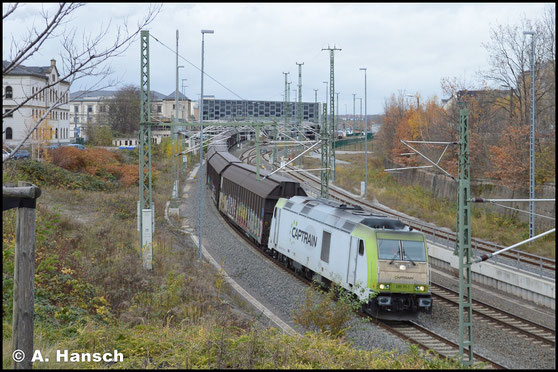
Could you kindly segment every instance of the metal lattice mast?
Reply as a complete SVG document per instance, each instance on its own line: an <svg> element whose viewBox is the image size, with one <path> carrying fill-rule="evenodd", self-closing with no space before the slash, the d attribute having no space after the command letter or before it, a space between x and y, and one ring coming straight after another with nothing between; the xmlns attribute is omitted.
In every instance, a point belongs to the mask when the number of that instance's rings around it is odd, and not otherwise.
<svg viewBox="0 0 558 372"><path fill-rule="evenodd" d="M330 116L330 120L328 120L328 128L331 138L331 149L330 158L332 173L331 179L335 180L335 147L334 143L335 139L334 134L336 132L335 117L335 110L334 97L335 93L334 80L334 51L337 50L341 51L342 50L335 47L331 48L328 45L328 48L323 48L322 50L330 50L330 77L329 94Z"/></svg>
<svg viewBox="0 0 558 372"><path fill-rule="evenodd" d="M330 176L329 172L330 158L330 138L328 129L327 112L327 103L324 103L323 110L323 118L320 133L321 131L321 169L320 173L321 181L320 195L322 198L329 199L329 180Z"/></svg>
<svg viewBox="0 0 558 372"><path fill-rule="evenodd" d="M535 156L534 145L535 133L534 129L535 123L535 58L534 54L535 52L535 37L536 33L533 31L526 31L522 33L526 35L531 35L531 50L530 55L531 77L531 116L530 139L529 164L529 199L531 199L529 203L529 237L531 238L535 236L535 203L531 201L535 199Z"/></svg>
<svg viewBox="0 0 558 372"><path fill-rule="evenodd" d="M304 61L303 63L296 63L298 66L298 125L297 136L297 140L300 140L300 132L302 129L302 116L303 118L302 111L302 65L304 65Z"/></svg>
<svg viewBox="0 0 558 372"><path fill-rule="evenodd" d="M459 143L458 182L458 193L457 202L458 206L457 237L457 247L459 259L459 357L461 361L469 365L473 364L473 340L472 293L472 272L471 267L472 263L470 202L470 183L469 140L469 121L468 110L464 108L460 110L460 139ZM467 358L464 359L464 348L467 348Z"/></svg>
<svg viewBox="0 0 558 372"><path fill-rule="evenodd" d="M284 107L283 106L284 113L284 118L285 122L284 126L283 131L286 131L288 124L289 118L288 120L289 115L288 108L289 107L288 100L288 88L289 90L288 83L288 76L289 72L282 72L285 76L285 80ZM284 151L282 151L282 152L284 156Z"/></svg>
<svg viewBox="0 0 558 372"><path fill-rule="evenodd" d="M144 269L152 270L152 242L154 225L152 195L151 149L151 144L150 99L149 64L149 31L141 31L140 54L140 83L141 91L140 114L139 149L139 203L138 214L140 237L140 245Z"/></svg>

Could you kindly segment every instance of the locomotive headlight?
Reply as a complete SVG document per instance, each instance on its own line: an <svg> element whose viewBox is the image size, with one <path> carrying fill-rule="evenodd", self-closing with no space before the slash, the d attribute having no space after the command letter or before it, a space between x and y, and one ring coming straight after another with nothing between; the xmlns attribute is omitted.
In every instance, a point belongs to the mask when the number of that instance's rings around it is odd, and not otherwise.
<svg viewBox="0 0 558 372"><path fill-rule="evenodd" d="M405 271L406 270L406 266L404 265L400 265L400 267L399 267L401 271Z"/></svg>
<svg viewBox="0 0 558 372"><path fill-rule="evenodd" d="M425 290L425 287L421 285L422 286L417 286L416 285L415 290L420 291L421 291L421 292Z"/></svg>
<svg viewBox="0 0 558 372"><path fill-rule="evenodd" d="M389 289L389 284L380 284L379 287L381 290L385 289Z"/></svg>

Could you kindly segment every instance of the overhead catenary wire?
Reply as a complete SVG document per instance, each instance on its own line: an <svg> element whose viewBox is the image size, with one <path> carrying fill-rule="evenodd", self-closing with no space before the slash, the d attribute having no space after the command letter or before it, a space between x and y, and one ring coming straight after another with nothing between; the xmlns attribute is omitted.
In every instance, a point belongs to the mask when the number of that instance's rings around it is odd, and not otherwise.
<svg viewBox="0 0 558 372"><path fill-rule="evenodd" d="M178 56L195 68L201 72L201 69L181 55L174 51L169 47L155 37L154 35L150 34L150 38L151 37L174 54L178 54ZM242 97L238 94L230 89L213 77L206 72L204 70L204 75L208 77L225 89L237 97L244 101L246 101L246 99Z"/></svg>

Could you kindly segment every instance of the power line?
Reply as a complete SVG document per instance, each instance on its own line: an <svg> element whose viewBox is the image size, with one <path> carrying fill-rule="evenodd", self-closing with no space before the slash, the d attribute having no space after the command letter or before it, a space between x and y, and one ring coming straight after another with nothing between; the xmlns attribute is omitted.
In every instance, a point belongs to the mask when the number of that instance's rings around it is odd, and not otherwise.
<svg viewBox="0 0 558 372"><path fill-rule="evenodd" d="M239 98L244 101L246 101L246 99L242 97L221 83L210 75L204 71L204 75L210 78L222 87ZM174 54L178 54L176 52L156 38L156 37L151 34L150 35L151 37ZM179 54L178 55L178 56L195 68L201 72L201 69L199 68L195 65Z"/></svg>

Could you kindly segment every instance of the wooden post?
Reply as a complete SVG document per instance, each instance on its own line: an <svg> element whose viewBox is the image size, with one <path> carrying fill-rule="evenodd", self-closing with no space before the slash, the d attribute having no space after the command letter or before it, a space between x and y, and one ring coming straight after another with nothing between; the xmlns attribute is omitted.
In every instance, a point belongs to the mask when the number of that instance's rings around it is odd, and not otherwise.
<svg viewBox="0 0 558 372"><path fill-rule="evenodd" d="M40 189L36 186L19 182L17 187L3 187L3 210L17 207L17 219L16 223L14 269L13 302L12 359L12 368L17 369L32 369L31 361L33 354L34 282L35 250L35 214L36 200L40 195Z"/></svg>

